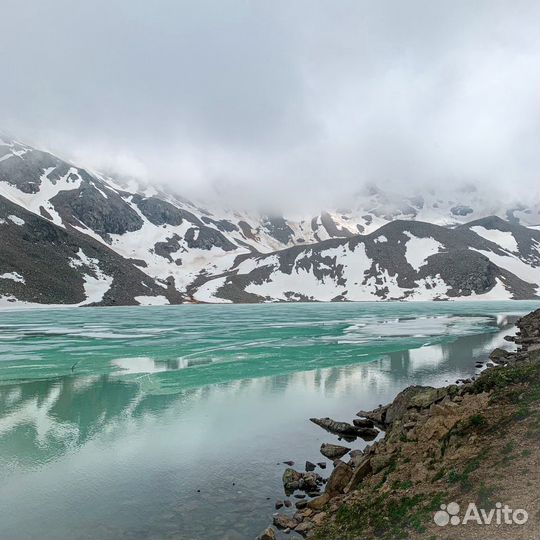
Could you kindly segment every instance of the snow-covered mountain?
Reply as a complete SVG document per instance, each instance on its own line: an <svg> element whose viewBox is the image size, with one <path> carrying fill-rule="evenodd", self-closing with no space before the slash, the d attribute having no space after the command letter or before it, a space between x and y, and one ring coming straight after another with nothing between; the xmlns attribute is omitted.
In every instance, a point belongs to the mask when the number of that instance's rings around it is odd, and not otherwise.
<svg viewBox="0 0 540 540"><path fill-rule="evenodd" d="M402 197L373 187L360 192L347 209L325 210L314 216L290 218L196 204L163 189L143 187L79 167L56 156L4 137L0 142L0 303L103 305L221 302L302 301L476 298L535 298L540 284L540 240L538 203L490 202L472 188Z"/></svg>

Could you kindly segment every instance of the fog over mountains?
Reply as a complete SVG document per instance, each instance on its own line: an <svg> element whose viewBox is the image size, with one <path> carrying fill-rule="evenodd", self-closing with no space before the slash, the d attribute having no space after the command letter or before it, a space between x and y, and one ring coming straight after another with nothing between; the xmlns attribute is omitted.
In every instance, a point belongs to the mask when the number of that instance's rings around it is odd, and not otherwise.
<svg viewBox="0 0 540 540"><path fill-rule="evenodd" d="M538 298L540 282L540 223L538 201L523 200L491 201L489 194L472 186L429 190L401 195L379 186L362 188L343 208L327 208L315 214L280 215L191 201L167 188L150 187L91 171L5 136L0 142L0 299L2 305L64 304L79 305L140 305L194 302L352 301L383 300L514 299Z"/></svg>

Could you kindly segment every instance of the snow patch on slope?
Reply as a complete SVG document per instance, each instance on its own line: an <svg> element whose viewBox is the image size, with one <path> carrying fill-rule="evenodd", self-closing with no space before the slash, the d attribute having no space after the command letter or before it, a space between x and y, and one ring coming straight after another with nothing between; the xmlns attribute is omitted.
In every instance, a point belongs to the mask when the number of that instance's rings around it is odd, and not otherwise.
<svg viewBox="0 0 540 540"><path fill-rule="evenodd" d="M500 246L504 249L511 252L519 252L517 241L511 232L497 230L495 229L487 229L481 226L474 226L469 228L471 230L480 236Z"/></svg>
<svg viewBox="0 0 540 540"><path fill-rule="evenodd" d="M1 275L0 274L0 279L7 279L24 284L25 280L23 276L16 272L7 272Z"/></svg>
<svg viewBox="0 0 540 540"><path fill-rule="evenodd" d="M73 268L80 268L85 267L92 271L94 275L87 273L83 274L86 301L81 302L79 305L84 305L88 303L97 303L102 301L104 296L110 288L113 281L113 277L106 274L100 269L98 260L87 256L82 249L78 249L77 258L70 259L70 265Z"/></svg>
<svg viewBox="0 0 540 540"><path fill-rule="evenodd" d="M0 182L0 195L36 214L41 216L40 207L43 207L50 215L54 223L63 227L63 223L61 218L54 208L50 200L56 196L59 192L72 190L80 188L81 183L81 179L77 168L71 167L65 175L54 182L47 176L56 168L50 167L43 171L40 180L39 191L36 193L24 193L14 186L5 182Z"/></svg>
<svg viewBox="0 0 540 540"><path fill-rule="evenodd" d="M445 248L441 243L430 237L423 238L414 236L413 234L405 230L403 234L409 237L406 243L406 258L410 265L417 271L425 264L427 257L437 253Z"/></svg>
<svg viewBox="0 0 540 540"><path fill-rule="evenodd" d="M199 302L216 303L232 303L230 300L218 297L216 294L219 288L221 288L225 283L227 277L221 277L207 282L197 289L197 291L194 295L194 299Z"/></svg>
<svg viewBox="0 0 540 540"><path fill-rule="evenodd" d="M169 303L168 299L165 296L160 295L156 296L134 296L135 301L137 301L139 305L144 306L149 306L168 305Z"/></svg>

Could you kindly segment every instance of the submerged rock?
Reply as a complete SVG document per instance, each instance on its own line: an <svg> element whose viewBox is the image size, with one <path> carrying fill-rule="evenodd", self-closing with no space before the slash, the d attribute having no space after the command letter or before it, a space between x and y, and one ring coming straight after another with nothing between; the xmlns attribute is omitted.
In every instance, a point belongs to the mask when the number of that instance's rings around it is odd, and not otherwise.
<svg viewBox="0 0 540 540"><path fill-rule="evenodd" d="M323 478L318 474L314 472L307 472L302 475L301 483L300 481L301 487L299 488L308 491L313 490L317 490L319 485L323 483Z"/></svg>
<svg viewBox="0 0 540 540"><path fill-rule="evenodd" d="M309 472L315 470L316 466L315 464L309 461L306 461L305 466L305 470Z"/></svg>
<svg viewBox="0 0 540 540"><path fill-rule="evenodd" d="M296 490L311 491L318 490L319 486L323 483L324 479L318 474L314 472L304 472L306 473L299 472L291 468L288 468L284 471L282 479L284 488L288 495Z"/></svg>
<svg viewBox="0 0 540 540"><path fill-rule="evenodd" d="M283 485L286 491L293 491L299 488L300 484L300 480L302 479L302 473L299 472L291 468L287 468L284 472L282 478Z"/></svg>

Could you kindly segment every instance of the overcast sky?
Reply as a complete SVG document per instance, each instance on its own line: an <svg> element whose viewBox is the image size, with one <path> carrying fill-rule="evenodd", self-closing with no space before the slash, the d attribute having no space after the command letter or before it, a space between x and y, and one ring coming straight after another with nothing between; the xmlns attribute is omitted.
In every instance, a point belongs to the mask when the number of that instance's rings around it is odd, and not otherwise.
<svg viewBox="0 0 540 540"><path fill-rule="evenodd" d="M343 198L368 182L405 189L413 184L446 185L459 182L475 183L481 188L538 192L539 158L539 4L537 0L246 0L182 1L94 0L86 3L69 0L3 0L0 21L1 72L0 97L0 128L95 167L110 168L158 182L167 182L189 196L211 190L242 191L261 200L283 197L318 204Z"/></svg>

